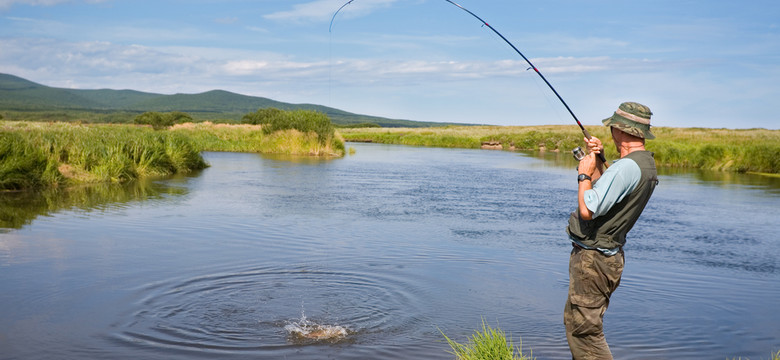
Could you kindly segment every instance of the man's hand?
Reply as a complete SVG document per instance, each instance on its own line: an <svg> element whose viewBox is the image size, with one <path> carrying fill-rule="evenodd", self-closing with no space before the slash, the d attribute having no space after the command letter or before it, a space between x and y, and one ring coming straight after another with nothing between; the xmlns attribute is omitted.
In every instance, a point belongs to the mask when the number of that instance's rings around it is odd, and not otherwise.
<svg viewBox="0 0 780 360"><path fill-rule="evenodd" d="M601 140L595 137L591 137L590 139L584 138L584 140L587 145L587 146L589 153L593 153L598 154L603 150L603 146Z"/></svg>
<svg viewBox="0 0 780 360"><path fill-rule="evenodd" d="M578 172L581 174L585 174L593 178L597 168L597 160L594 152L590 152L584 157L580 161L578 167Z"/></svg>

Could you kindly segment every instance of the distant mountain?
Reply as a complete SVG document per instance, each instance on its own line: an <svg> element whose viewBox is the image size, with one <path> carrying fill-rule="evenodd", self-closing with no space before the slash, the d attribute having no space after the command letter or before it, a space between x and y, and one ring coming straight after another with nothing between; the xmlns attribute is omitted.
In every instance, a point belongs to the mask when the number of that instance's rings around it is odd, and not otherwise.
<svg viewBox="0 0 780 360"><path fill-rule="evenodd" d="M424 122L386 118L352 113L322 105L285 103L266 98L242 95L222 90L214 90L197 94L182 94L168 95L142 92L133 90L114 90L110 89L86 90L49 87L13 75L0 73L0 110L29 112L36 111L58 111L109 112L137 112L156 111L160 112L179 111L188 113L195 117L220 118L238 120L245 114L264 108L273 107L285 110L303 109L320 111L328 115L334 123L343 125L365 123L374 123L386 127L418 127L451 125L446 123Z"/></svg>

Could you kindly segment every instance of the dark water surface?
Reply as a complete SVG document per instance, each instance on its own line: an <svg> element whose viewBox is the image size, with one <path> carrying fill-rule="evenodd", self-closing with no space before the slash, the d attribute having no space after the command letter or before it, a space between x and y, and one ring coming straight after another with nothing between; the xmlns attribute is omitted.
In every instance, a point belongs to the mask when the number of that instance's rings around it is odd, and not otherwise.
<svg viewBox="0 0 780 360"><path fill-rule="evenodd" d="M577 196L574 165L564 156L561 164L518 153L358 144L355 155L333 160L284 159L233 153L204 153L211 167L193 176L116 186L89 187L32 194L0 194L0 359L195 359L453 359L441 333L462 342L485 322L506 331L539 359L570 359L562 325L562 311L567 291L569 246L563 228ZM665 173L642 218L629 236L624 277L605 319L606 335L617 359L722 359L734 357L765 359L780 348L780 184L776 179L731 174ZM306 324L343 329L345 336L320 340L297 336L289 329Z"/></svg>

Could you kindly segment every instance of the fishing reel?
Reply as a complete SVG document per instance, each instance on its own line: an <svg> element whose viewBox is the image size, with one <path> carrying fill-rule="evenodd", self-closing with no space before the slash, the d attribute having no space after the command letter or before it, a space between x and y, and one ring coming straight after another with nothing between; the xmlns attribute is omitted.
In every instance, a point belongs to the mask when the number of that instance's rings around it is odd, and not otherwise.
<svg viewBox="0 0 780 360"><path fill-rule="evenodd" d="M582 148L578 146L572 150L573 156L577 161L581 161L586 155Z"/></svg>

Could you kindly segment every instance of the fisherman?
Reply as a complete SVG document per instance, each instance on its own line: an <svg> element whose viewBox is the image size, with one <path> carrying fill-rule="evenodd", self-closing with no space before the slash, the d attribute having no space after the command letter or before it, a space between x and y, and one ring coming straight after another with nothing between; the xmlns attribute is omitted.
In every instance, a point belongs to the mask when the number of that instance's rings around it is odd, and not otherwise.
<svg viewBox="0 0 780 360"><path fill-rule="evenodd" d="M603 332L603 317L607 309L611 295L619 285L625 261L623 247L626 242L626 236L642 213L657 184L657 176L653 154L645 149L645 140L656 138L650 131L650 118L652 114L648 107L634 102L624 102L611 117L603 120L604 125L610 127L612 139L621 157L604 171L604 164L595 156L603 151L603 144L597 137L585 138L589 152L580 162L578 168L578 208L570 216L567 230L573 246L569 266L569 290L564 312L564 323L572 358L576 360L599 359L613 359Z"/></svg>

